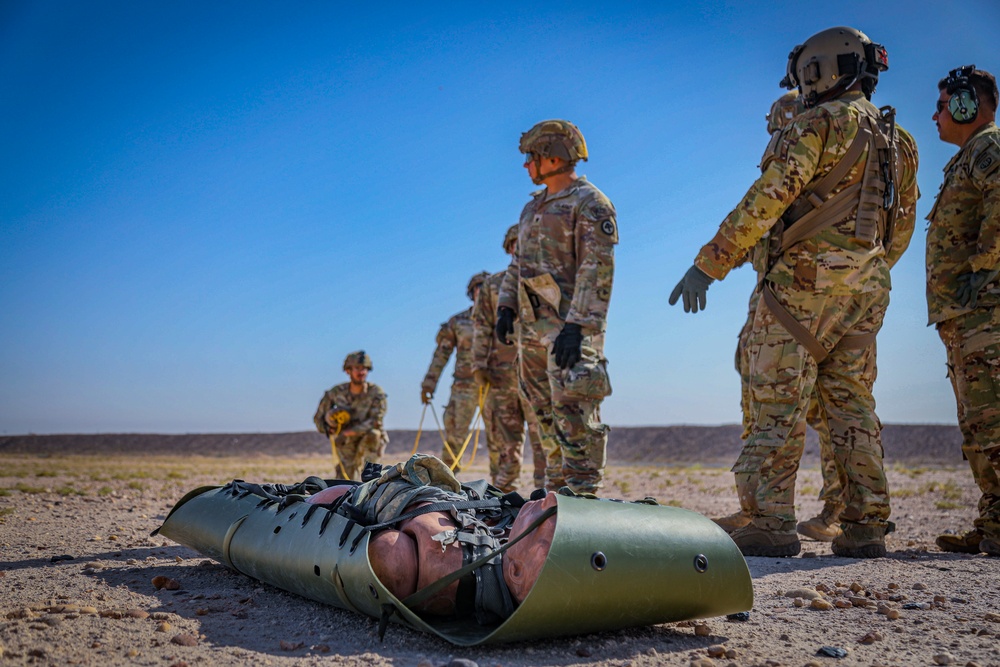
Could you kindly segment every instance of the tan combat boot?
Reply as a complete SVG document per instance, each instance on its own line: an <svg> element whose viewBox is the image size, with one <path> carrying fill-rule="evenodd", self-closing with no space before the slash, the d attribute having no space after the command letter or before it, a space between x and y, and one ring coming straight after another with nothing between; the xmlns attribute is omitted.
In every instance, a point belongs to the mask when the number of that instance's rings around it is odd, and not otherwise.
<svg viewBox="0 0 1000 667"><path fill-rule="evenodd" d="M839 515L845 506L826 503L820 514L812 518L797 524L796 528L797 532L805 537L822 542L832 542L841 532Z"/></svg>
<svg viewBox="0 0 1000 667"><path fill-rule="evenodd" d="M935 541L938 548L945 552L978 554L982 550L981 543L985 536L981 530L974 529L960 535L950 534L946 533L938 536Z"/></svg>
<svg viewBox="0 0 1000 667"><path fill-rule="evenodd" d="M832 540L832 550L835 555L848 558L880 558L886 556L885 537L888 527L884 525L869 525L844 522L843 527L843 532Z"/></svg>
<svg viewBox="0 0 1000 667"><path fill-rule="evenodd" d="M778 530L768 530L750 523L743 527L735 530L729 534L744 556L790 557L798 554L801 549L801 544L796 533L792 528L793 524L789 523Z"/></svg>
<svg viewBox="0 0 1000 667"><path fill-rule="evenodd" d="M731 533L736 530L747 526L750 522L750 517L741 510L729 515L711 519L727 533Z"/></svg>

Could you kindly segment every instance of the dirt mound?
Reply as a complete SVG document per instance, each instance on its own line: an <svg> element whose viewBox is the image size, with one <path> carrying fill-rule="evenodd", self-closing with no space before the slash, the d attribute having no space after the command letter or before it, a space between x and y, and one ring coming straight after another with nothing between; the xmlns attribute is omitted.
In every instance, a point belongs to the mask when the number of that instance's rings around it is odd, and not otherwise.
<svg viewBox="0 0 1000 667"><path fill-rule="evenodd" d="M0 437L0 453L23 454L149 454L220 456L307 456L325 452L329 446L327 440L317 432L286 433L188 434L173 435L139 434L21 435ZM730 465L740 449L742 428L737 425L707 426L681 426L662 427L618 427L612 429L609 442L609 459L616 464L634 463ZM887 463L952 465L961 462L961 435L956 425L911 425L891 424L884 426L883 439ZM412 450L417 432L412 430L391 430L388 453L406 456ZM421 434L420 451L436 453L440 450L440 436L433 431ZM804 460L809 463L818 457L818 442L815 432L809 431Z"/></svg>

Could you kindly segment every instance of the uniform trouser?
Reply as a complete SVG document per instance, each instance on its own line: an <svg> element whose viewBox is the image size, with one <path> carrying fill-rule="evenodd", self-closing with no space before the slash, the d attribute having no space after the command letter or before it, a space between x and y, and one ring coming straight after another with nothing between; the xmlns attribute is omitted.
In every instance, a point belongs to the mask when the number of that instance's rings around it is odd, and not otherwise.
<svg viewBox="0 0 1000 667"><path fill-rule="evenodd" d="M963 437L962 449L982 494L978 506L980 516L973 523L993 539L1000 539L1000 308L981 308L938 324L938 331L947 351L948 371L956 397L959 424Z"/></svg>
<svg viewBox="0 0 1000 667"><path fill-rule="evenodd" d="M820 453L820 466L823 484L818 498L837 512L843 509L843 490L846 484L844 471L839 467L832 447L829 427L827 423L825 409L821 407L818 393L813 391L804 422L797 423L787 438L802 441L791 446L804 449L807 424L815 430L818 436ZM751 414L749 344L760 296L760 290L754 290L750 299L748 317L739 335L735 358L735 365L741 379L741 405L744 429L742 440L750 436L752 425ZM755 507L754 495L755 489L747 488L737 488L737 495L740 500L742 512L749 515L753 514ZM743 457L749 454L744 448L736 462L735 467L744 467ZM751 478L737 476L737 482L749 482Z"/></svg>
<svg viewBox="0 0 1000 667"><path fill-rule="evenodd" d="M473 419L478 403L479 391L478 385L470 378L454 379L452 386L448 403L445 409L443 419L447 446L442 449L442 460L450 467L455 461L455 457L459 454L469 435L469 428Z"/></svg>
<svg viewBox="0 0 1000 667"><path fill-rule="evenodd" d="M519 333L519 356L518 375L521 388L537 419L543 449L547 457L546 488L553 491L565 486L578 493L596 493L603 483L609 427L600 421L600 403L609 392L603 358L590 337L585 335L581 348L582 358L572 369L563 370L558 367L551 353L555 335L562 325L548 320L534 323L522 323ZM583 369L601 374L608 391L592 391L587 398L567 394L566 384L571 375L578 378Z"/></svg>
<svg viewBox="0 0 1000 667"><path fill-rule="evenodd" d="M524 441L524 424L525 420L518 386L516 365L497 366L490 369L491 384L484 405L484 423L489 454L489 469L493 485L505 492L511 492L517 488L521 470Z"/></svg>
<svg viewBox="0 0 1000 667"><path fill-rule="evenodd" d="M533 464L533 473L532 478L533 488L544 488L546 479L547 457L543 448L537 418L523 393L519 391L522 410L527 426L529 444L532 450Z"/></svg>
<svg viewBox="0 0 1000 667"><path fill-rule="evenodd" d="M382 457L385 447L385 439L382 431L377 430L353 436L330 435L331 444L336 448L342 469L334 472L339 476L342 472L346 479L360 481L360 473L366 460L376 461Z"/></svg>
<svg viewBox="0 0 1000 667"><path fill-rule="evenodd" d="M843 522L885 526L890 511L888 490L883 465L883 452L872 390L876 369L875 346L855 350L839 344L844 335L878 332L890 298L887 288L856 295L825 295L774 286L778 301L831 352L819 364L785 329L767 307L757 308L750 337L749 354L751 431L735 468L737 488L752 490L752 497L741 501L741 506L751 507L753 524L768 530L787 530L794 527L794 485L804 441L793 433L803 421L814 391L818 393L819 409L824 411L836 462L845 473L845 510L840 514Z"/></svg>

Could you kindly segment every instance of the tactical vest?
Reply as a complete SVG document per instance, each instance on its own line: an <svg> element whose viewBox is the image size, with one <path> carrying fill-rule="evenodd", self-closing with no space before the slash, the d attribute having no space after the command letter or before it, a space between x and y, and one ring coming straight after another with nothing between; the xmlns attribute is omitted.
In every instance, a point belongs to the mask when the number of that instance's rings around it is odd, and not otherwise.
<svg viewBox="0 0 1000 667"><path fill-rule="evenodd" d="M788 208L770 232L766 268L761 274L762 301L775 315L788 331L820 363L828 354L819 341L778 302L771 289L764 282L764 278L781 256L793 246L812 237L837 222L856 208L854 238L871 248L881 244L887 253L890 248L895 222L899 209L899 196L896 190L900 159L896 143L895 110L891 105L879 108L879 115L875 117L861 111L858 132L844 156L821 178L810 183ZM867 149L867 154L861 180L830 196L830 192L844 179ZM838 345L843 348L863 348L875 342L875 333L846 335Z"/></svg>

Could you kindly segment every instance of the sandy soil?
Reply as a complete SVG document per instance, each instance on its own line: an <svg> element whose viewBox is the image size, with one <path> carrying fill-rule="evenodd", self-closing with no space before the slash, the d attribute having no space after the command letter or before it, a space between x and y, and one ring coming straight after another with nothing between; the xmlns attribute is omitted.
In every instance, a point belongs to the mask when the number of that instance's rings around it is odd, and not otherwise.
<svg viewBox="0 0 1000 667"><path fill-rule="evenodd" d="M399 667L561 665L639 666L648 665L975 665L1000 667L1000 559L940 553L932 543L939 531L970 527L978 495L966 468L894 468L889 471L897 533L888 536L889 558L857 562L832 556L828 544L805 542L802 556L790 559L748 558L757 600L747 622L722 618L496 647L463 649L395 625L380 643L374 620L306 600L253 581L166 539L148 537L176 501L189 489L239 478L261 482L296 482L310 474L329 475L329 457L253 458L38 456L0 454L0 663L7 665L393 665ZM615 466L609 470L607 496L634 499L649 496L712 516L735 510L731 476L724 468ZM819 471L810 468L799 475L800 518L818 512ZM824 645L846 649L846 657L838 659L816 655ZM463 479L484 477L482 456ZM178 588L156 588L157 576L177 581ZM830 603L828 609L813 609L809 595Z"/></svg>

